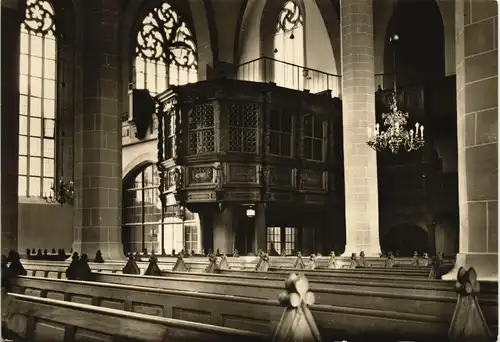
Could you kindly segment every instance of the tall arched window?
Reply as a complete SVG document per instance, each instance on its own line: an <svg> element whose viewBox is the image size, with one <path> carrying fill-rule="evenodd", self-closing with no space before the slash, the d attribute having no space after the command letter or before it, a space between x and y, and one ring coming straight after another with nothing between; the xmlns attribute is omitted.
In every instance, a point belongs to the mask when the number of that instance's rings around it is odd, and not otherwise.
<svg viewBox="0 0 500 342"><path fill-rule="evenodd" d="M277 85L292 88L301 89L303 86L304 76L301 68L296 67L289 65L292 64L299 66L304 66L304 35L303 16L299 7L294 1L287 1L279 14L274 39L275 57L278 61L274 63L274 78Z"/></svg>
<svg viewBox="0 0 500 342"><path fill-rule="evenodd" d="M56 108L56 73L57 43L55 34L54 15L54 9L48 1L42 0L28 0L25 17L21 25L20 48L20 69L19 90L20 94L19 133L19 180L18 195L38 197L44 195L50 191L55 177L55 130Z"/></svg>
<svg viewBox="0 0 500 342"><path fill-rule="evenodd" d="M135 89L147 89L154 95L166 90L170 85L181 85L197 81L197 65L196 46L194 38L185 21L172 8L169 3L165 2L153 9L143 20L137 35L136 56L134 65L135 69Z"/></svg>
<svg viewBox="0 0 500 342"><path fill-rule="evenodd" d="M149 164L127 179L124 184L123 203L123 232L122 236L125 253L146 251L158 254L164 249L168 255L174 248L177 253L183 249L197 253L201 252L200 239L200 224L198 215L192 213L185 208L175 205L167 207L166 212L162 213L162 204L158 195L159 178L156 164Z"/></svg>

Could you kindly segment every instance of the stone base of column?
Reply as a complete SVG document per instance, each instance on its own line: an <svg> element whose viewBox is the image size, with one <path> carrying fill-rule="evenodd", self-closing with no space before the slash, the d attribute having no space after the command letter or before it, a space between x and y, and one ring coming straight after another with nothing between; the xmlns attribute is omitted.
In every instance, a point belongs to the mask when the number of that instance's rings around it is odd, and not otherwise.
<svg viewBox="0 0 500 342"><path fill-rule="evenodd" d="M442 280L456 280L458 271L460 267L466 267L464 268L474 267L477 274L478 280L483 281L498 281L498 253L459 253L456 258L456 262L454 268L448 273L442 276Z"/></svg>
<svg viewBox="0 0 500 342"><path fill-rule="evenodd" d="M123 243L90 243L74 242L72 247L74 252L79 252L80 256L85 253L88 257L91 262L95 257L97 250L101 251L103 259L106 261L122 260L126 259L123 250Z"/></svg>
<svg viewBox="0 0 500 342"><path fill-rule="evenodd" d="M356 253L357 256L359 256L361 251L363 251L364 252L366 257L380 257L381 255L381 249L379 245L346 245L345 250L345 252L340 256L345 257L351 257L352 253Z"/></svg>

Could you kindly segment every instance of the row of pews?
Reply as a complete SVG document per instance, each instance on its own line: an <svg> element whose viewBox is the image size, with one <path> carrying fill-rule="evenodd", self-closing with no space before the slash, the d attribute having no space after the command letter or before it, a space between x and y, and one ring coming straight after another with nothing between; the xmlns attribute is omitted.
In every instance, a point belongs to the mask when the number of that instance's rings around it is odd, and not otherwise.
<svg viewBox="0 0 500 342"><path fill-rule="evenodd" d="M494 341L498 330L497 283L483 283L480 290L473 269L461 269L456 283L428 278L430 267L419 266L343 268L331 268L331 257L327 260L326 267L308 267L308 263L301 264L301 258L268 257L264 254L259 258L245 259L227 257L217 258L178 258L174 261L154 258L147 263L129 258L128 262L85 263L93 271L86 281L64 279L70 264L24 260L21 265L26 273L10 278L10 293L2 298L7 304L7 318L3 315L3 322L15 333L29 340L42 341L50 337L54 340L74 341L87 340L109 340L109 336L121 336L131 340L151 341L220 340L236 338L245 340L308 341L364 340L373 337L383 338L387 341L407 340L424 341L439 339L461 342L470 337L475 341ZM134 332L119 328L131 321ZM131 269L142 274L127 274ZM14 260L9 267L19 267Z"/></svg>

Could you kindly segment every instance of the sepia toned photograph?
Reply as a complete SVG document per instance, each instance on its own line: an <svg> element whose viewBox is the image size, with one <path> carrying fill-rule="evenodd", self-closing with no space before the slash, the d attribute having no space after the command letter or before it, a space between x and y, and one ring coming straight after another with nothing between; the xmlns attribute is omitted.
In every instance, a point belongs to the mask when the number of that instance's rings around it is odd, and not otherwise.
<svg viewBox="0 0 500 342"><path fill-rule="evenodd" d="M498 340L498 3L494 0L1 0L0 214L1 220L1 342L193 342L197 341L294 342L494 342Z"/></svg>

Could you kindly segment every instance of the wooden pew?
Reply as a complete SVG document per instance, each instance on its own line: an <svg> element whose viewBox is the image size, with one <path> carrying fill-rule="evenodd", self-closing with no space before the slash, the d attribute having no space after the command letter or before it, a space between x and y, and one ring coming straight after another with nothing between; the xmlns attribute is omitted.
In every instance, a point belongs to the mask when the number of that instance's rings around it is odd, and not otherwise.
<svg viewBox="0 0 500 342"><path fill-rule="evenodd" d="M315 272L326 272L324 273L317 273L326 276L333 276L337 277L347 275L358 275L363 278L380 277L388 278L389 277L414 277L427 278L426 272L417 271L407 272L398 270L394 268L383 268L379 270L357 269L341 269L315 270ZM23 267L28 271L28 275L43 277L60 278L64 279L66 270L70 263L58 263L34 262L23 260ZM121 274L125 263L89 263L90 268L96 272L104 272ZM194 263L190 260L184 259L191 272L194 264L197 268L197 272L203 272L208 265L208 259L203 260L199 260ZM139 262L138 265L141 270L141 274L143 274L149 263ZM162 263L157 263L161 270L171 270L173 266L166 266ZM296 271L296 269L271 269L271 271L288 272L288 273Z"/></svg>
<svg viewBox="0 0 500 342"><path fill-rule="evenodd" d="M115 309L127 310L157 316L170 317L191 321L221 325L259 332L268 335L272 334L278 325L282 312L277 299L280 291L275 292L275 299L257 299L240 296L169 290L112 284L24 277L19 277L16 287L34 296L44 296L109 307ZM313 315L325 340L344 339L366 334L370 336L383 336L395 341L403 338L417 340L430 336L445 338L449 327L449 320L438 315L408 314L383 310L362 309L348 307L316 304L311 306ZM279 289L283 290L283 281Z"/></svg>
<svg viewBox="0 0 500 342"><path fill-rule="evenodd" d="M159 315L169 315L174 313L173 304L183 309L185 320L190 309L199 314L188 316L193 320L201 320L200 311L206 311L205 317L216 317L209 322L226 322L229 317L240 317L236 324L249 323L252 319L262 322L264 317L269 319L269 326L275 327L279 310L273 309L276 299L254 299L236 296L221 284L217 289L225 294L232 294L227 297L207 294L149 288L143 288L97 283L25 277L19 277L14 285L29 290L32 295L57 296L71 300L81 300L84 296L88 302L131 310L140 310ZM312 305L311 309L323 336L328 340L351 337L358 337L363 334L371 336L382 336L387 339L401 339L423 341L429 338L445 338L454 309L450 312L440 312L444 305L443 301L436 303L433 311L413 313L372 309L377 305L368 305L378 299L365 295L366 308L354 308L343 305ZM158 287L158 283L153 280L159 277L133 276L146 279L149 286ZM126 275L97 274L98 277L131 277ZM259 288L246 281L248 288ZM234 283L225 282L229 287L234 288ZM252 330L256 332L258 327L254 325ZM283 281L277 289L283 288ZM210 305L208 299L215 300ZM156 311L150 308L156 305ZM413 300L407 297L407 302ZM217 319L221 316L227 319Z"/></svg>
<svg viewBox="0 0 500 342"><path fill-rule="evenodd" d="M457 299L456 295L420 295L408 293L408 291L392 289L389 293L383 292L352 290L338 290L329 286L318 287L313 289L316 294L318 304L340 306L345 307L405 313L417 313L427 315L436 315L451 318ZM282 287L283 282L276 281L272 284L263 285L258 280L253 282L248 280L230 281L223 281L193 277L189 278L159 277L97 273L96 281L102 282L177 290L184 290L188 289L192 291L266 299L274 299ZM489 298L484 298L481 302L488 321L492 324L497 324L497 301Z"/></svg>
<svg viewBox="0 0 500 342"><path fill-rule="evenodd" d="M110 340L116 337L123 337L127 340L155 342L162 341L248 341L269 341L269 337L263 334L174 319L159 317L107 308L101 308L96 306L16 294L7 294L2 301L2 323L7 326L10 330L28 341L69 341Z"/></svg>

